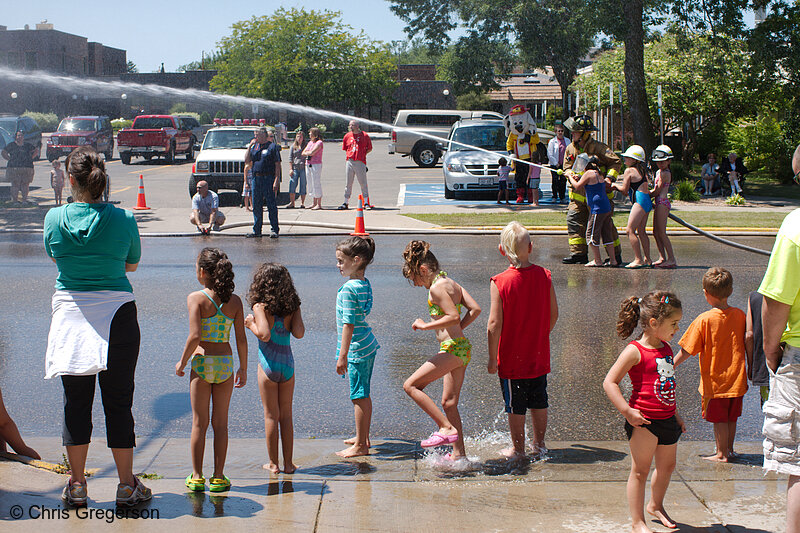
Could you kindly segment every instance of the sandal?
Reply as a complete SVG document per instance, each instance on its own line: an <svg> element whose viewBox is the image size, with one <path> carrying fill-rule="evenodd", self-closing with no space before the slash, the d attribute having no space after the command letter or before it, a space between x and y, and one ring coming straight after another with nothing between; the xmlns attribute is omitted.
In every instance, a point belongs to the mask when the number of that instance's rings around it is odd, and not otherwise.
<svg viewBox="0 0 800 533"><path fill-rule="evenodd" d="M209 481L209 490L212 492L224 492L230 490L231 485L231 481L228 477L223 475L223 478L211 478Z"/></svg>
<svg viewBox="0 0 800 533"><path fill-rule="evenodd" d="M451 444L455 443L458 439L458 433L450 435L442 435L439 431L435 431L429 438L424 440L420 442L421 447L435 447L443 445Z"/></svg>
<svg viewBox="0 0 800 533"><path fill-rule="evenodd" d="M194 478L192 473L190 473L185 480L185 484L187 488L194 492L201 492L205 490L205 477L198 478Z"/></svg>

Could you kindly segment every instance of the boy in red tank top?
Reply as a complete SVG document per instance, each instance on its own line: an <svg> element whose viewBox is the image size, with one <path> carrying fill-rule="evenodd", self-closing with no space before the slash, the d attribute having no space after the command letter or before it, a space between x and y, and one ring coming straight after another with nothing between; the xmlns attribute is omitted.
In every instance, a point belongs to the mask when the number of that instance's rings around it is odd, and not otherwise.
<svg viewBox="0 0 800 533"><path fill-rule="evenodd" d="M533 428L533 446L534 457L546 454L545 438L548 402L545 379L550 371L550 350L549 335L558 319L558 307L550 271L529 262L532 245L528 231L516 221L512 221L502 231L499 251L511 263L507 270L491 278L491 308L488 324L489 373L498 373L505 402L513 447L500 452L511 459L525 457L525 414L530 409Z"/></svg>

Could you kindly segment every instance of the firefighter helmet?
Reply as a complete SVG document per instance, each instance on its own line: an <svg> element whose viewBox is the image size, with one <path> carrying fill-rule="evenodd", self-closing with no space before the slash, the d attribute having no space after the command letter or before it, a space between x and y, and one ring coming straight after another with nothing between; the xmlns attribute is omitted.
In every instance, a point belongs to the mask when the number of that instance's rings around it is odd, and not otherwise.
<svg viewBox="0 0 800 533"><path fill-rule="evenodd" d="M641 162L645 162L646 156L644 149L638 145L631 145L622 155L622 157L627 157L635 160Z"/></svg>
<svg viewBox="0 0 800 533"><path fill-rule="evenodd" d="M591 117L587 115L579 115L581 116L571 117L564 122L564 126L571 131L580 131L584 132L593 131L598 131L598 128L596 128Z"/></svg>
<svg viewBox="0 0 800 533"><path fill-rule="evenodd" d="M666 145L660 145L652 152L651 159L653 161L666 161L673 158L674 156L672 149Z"/></svg>

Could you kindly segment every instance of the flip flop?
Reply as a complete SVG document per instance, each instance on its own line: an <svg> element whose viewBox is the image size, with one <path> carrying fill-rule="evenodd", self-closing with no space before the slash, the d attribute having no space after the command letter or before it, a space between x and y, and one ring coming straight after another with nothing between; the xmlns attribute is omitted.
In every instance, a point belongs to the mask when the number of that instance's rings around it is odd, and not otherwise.
<svg viewBox="0 0 800 533"><path fill-rule="evenodd" d="M650 265L643 264L639 264L641 265L635 265L633 266L627 265L623 268L630 269L639 269L648 267Z"/></svg>
<svg viewBox="0 0 800 533"><path fill-rule="evenodd" d="M228 491L231 486L231 481L227 476L223 476L223 478L211 478L209 481L209 490L212 492L221 492Z"/></svg>
<svg viewBox="0 0 800 533"><path fill-rule="evenodd" d="M193 478L193 474L191 472L186 478L185 483L186 487L195 492L201 492L205 490L205 478Z"/></svg>
<svg viewBox="0 0 800 533"><path fill-rule="evenodd" d="M420 445L423 447L435 447L443 445L451 444L455 443L458 439L458 434L456 433L452 435L442 435L439 431L435 431L428 439L421 441Z"/></svg>

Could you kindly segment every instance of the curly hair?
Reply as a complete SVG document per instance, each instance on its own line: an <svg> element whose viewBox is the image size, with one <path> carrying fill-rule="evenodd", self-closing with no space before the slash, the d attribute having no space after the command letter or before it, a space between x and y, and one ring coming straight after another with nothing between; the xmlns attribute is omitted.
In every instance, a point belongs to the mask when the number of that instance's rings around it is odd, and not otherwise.
<svg viewBox="0 0 800 533"><path fill-rule="evenodd" d="M212 281L212 287L215 293L223 303L227 303L230 299L235 288L234 279L234 274L232 264L225 253L219 249L207 247L202 250L198 256L197 263L200 268L209 276Z"/></svg>
<svg viewBox="0 0 800 533"><path fill-rule="evenodd" d="M641 298L633 296L626 299L621 303L616 327L618 335L622 338L627 338L632 334L639 322L644 329L648 324L650 319L662 320L670 316L673 312L682 308L681 302L673 293L665 291L653 291Z"/></svg>
<svg viewBox="0 0 800 533"><path fill-rule="evenodd" d="M301 301L297 293L291 276L287 268L281 264L269 262L261 265L256 271L248 292L247 299L251 307L258 303L264 304L267 312L276 317L285 317L299 309Z"/></svg>
<svg viewBox="0 0 800 533"><path fill-rule="evenodd" d="M436 257L430 250L430 243L419 240L413 240L405 248L402 255L404 260L404 264L402 270L404 276L411 281L415 277L420 275L420 267L424 265L433 271L440 271L439 263Z"/></svg>
<svg viewBox="0 0 800 533"><path fill-rule="evenodd" d="M361 269L365 269L373 261L375 250L375 241L370 237L351 236L340 241L336 246L336 250L351 258L357 257L361 258Z"/></svg>

